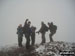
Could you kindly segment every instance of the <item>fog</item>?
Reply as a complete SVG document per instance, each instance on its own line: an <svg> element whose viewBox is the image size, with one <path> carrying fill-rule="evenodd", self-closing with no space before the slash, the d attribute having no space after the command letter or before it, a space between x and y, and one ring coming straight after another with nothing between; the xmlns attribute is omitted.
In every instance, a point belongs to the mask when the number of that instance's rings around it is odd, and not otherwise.
<svg viewBox="0 0 75 56"><path fill-rule="evenodd" d="M55 35L53 37L54 40L57 41L62 41L71 42L75 42L75 0L0 0L0 47L3 46L8 45L12 45L16 43L17 45L17 33L16 35L18 25L20 24L24 25L25 20L28 19L31 21L31 25L33 25L37 27L37 30L36 31L40 29L41 25L41 21L44 21L47 26L47 22L54 22L55 25L57 25L57 31ZM41 34L37 35L39 34L36 34L36 43L40 43L41 41ZM47 32L46 35L46 39L48 43L49 41L49 33L51 32ZM23 37L23 43L25 43L26 39L25 41L25 37Z"/></svg>

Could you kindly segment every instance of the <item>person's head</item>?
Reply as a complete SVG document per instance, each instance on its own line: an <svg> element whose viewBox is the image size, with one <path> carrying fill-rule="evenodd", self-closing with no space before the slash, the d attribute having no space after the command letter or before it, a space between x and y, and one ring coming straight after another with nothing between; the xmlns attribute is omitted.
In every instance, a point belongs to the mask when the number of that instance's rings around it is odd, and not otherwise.
<svg viewBox="0 0 75 56"><path fill-rule="evenodd" d="M34 27L34 30L36 30L36 27Z"/></svg>
<svg viewBox="0 0 75 56"><path fill-rule="evenodd" d="M53 25L53 22L51 22L51 25Z"/></svg>
<svg viewBox="0 0 75 56"><path fill-rule="evenodd" d="M49 21L48 24L49 25L50 25Z"/></svg>
<svg viewBox="0 0 75 56"><path fill-rule="evenodd" d="M28 24L30 27L31 22L29 20Z"/></svg>
<svg viewBox="0 0 75 56"><path fill-rule="evenodd" d="M45 23L42 21L41 24L42 25Z"/></svg>
<svg viewBox="0 0 75 56"><path fill-rule="evenodd" d="M22 24L19 24L19 27L22 27Z"/></svg>
<svg viewBox="0 0 75 56"><path fill-rule="evenodd" d="M36 28L37 27L31 26L32 31L35 32Z"/></svg>

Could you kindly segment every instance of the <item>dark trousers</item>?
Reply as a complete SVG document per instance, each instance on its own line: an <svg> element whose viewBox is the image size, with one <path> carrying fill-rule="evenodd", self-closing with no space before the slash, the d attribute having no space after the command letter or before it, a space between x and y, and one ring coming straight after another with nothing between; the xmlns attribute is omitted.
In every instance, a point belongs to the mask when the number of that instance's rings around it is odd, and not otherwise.
<svg viewBox="0 0 75 56"><path fill-rule="evenodd" d="M23 35L20 35L19 33L18 38L18 46L21 47L22 47L22 45Z"/></svg>
<svg viewBox="0 0 75 56"><path fill-rule="evenodd" d="M34 45L35 43L35 33L32 33L31 36L31 41L32 39L31 45Z"/></svg>
<svg viewBox="0 0 75 56"><path fill-rule="evenodd" d="M42 40L41 44L45 43L46 41L45 36L45 32L40 34L42 35Z"/></svg>
<svg viewBox="0 0 75 56"><path fill-rule="evenodd" d="M26 33L25 32L26 44L26 48L27 50L30 46L30 34Z"/></svg>
<svg viewBox="0 0 75 56"><path fill-rule="evenodd" d="M53 42L54 41L52 37L56 32L52 32L49 34L50 42Z"/></svg>

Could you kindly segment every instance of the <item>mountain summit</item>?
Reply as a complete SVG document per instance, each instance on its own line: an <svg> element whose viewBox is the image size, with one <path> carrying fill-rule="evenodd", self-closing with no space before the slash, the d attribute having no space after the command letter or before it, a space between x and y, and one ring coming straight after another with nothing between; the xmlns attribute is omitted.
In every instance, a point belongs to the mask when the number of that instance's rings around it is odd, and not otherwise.
<svg viewBox="0 0 75 56"><path fill-rule="evenodd" d="M75 43L64 42L60 41L54 41L56 42L53 42L49 43L51 42L47 43L42 44L44 45L38 44L34 45L36 46L31 46L30 49L26 49L25 46L21 48L17 47L13 46L15 47L11 47L5 50L3 48L0 52L0 56L62 56L60 55L65 53L66 54L67 53L68 55L68 52L73 55L75 55Z"/></svg>

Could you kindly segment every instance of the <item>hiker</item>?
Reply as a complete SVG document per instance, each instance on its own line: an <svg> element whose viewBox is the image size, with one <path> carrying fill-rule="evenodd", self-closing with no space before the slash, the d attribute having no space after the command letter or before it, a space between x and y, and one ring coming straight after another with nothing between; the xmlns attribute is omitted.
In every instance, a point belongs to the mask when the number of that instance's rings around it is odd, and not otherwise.
<svg viewBox="0 0 75 56"><path fill-rule="evenodd" d="M35 33L36 27L32 26L31 29L31 33L32 31L31 36L31 41L32 39L31 45L34 46L35 42Z"/></svg>
<svg viewBox="0 0 75 56"><path fill-rule="evenodd" d="M28 49L30 46L30 39L31 31L30 26L31 22L29 21L27 20L29 19L26 19L23 29L24 32L23 32L25 36L26 40L26 48Z"/></svg>
<svg viewBox="0 0 75 56"><path fill-rule="evenodd" d="M37 31L38 35L40 32L42 36L42 40L41 44L45 43L46 42L45 35L48 30L48 27L43 23L45 22L41 22L41 27L39 31Z"/></svg>
<svg viewBox="0 0 75 56"><path fill-rule="evenodd" d="M22 47L22 43L23 35L23 29L22 24L20 24L17 29L18 39L18 46L21 47Z"/></svg>
<svg viewBox="0 0 75 56"><path fill-rule="evenodd" d="M53 42L54 41L52 37L56 32L57 28L57 26L52 23L54 22L49 23L48 21L49 31L50 29L49 39L50 37L50 42Z"/></svg>

